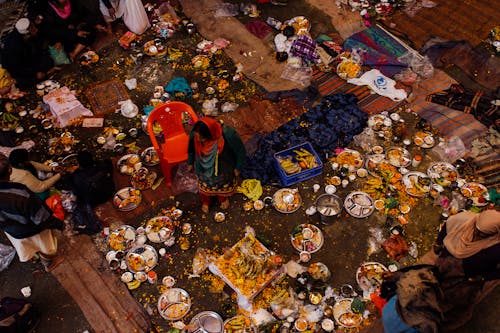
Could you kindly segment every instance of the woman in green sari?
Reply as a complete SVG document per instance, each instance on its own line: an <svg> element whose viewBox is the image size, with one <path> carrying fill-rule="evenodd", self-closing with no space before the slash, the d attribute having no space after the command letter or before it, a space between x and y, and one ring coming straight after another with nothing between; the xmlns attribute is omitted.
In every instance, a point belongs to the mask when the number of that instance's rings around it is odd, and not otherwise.
<svg viewBox="0 0 500 333"><path fill-rule="evenodd" d="M202 204L202 211L206 214L209 210L210 201L213 197L217 197L222 209L227 209L229 206L229 197L233 194L237 184L237 180L246 158L245 148L240 137L233 128L226 126L214 119L209 117L205 117L195 123L190 135L188 150L188 163L194 170L198 177L200 197Z"/></svg>

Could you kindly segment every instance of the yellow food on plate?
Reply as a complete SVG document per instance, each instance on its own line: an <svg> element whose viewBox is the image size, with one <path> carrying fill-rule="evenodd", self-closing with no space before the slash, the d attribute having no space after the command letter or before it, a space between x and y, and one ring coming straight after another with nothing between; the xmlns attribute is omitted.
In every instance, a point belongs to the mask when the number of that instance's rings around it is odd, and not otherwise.
<svg viewBox="0 0 500 333"><path fill-rule="evenodd" d="M128 258L128 262L130 269L134 270L135 271L139 271L143 269L144 265L144 260L140 255L133 253L131 254L130 254Z"/></svg>

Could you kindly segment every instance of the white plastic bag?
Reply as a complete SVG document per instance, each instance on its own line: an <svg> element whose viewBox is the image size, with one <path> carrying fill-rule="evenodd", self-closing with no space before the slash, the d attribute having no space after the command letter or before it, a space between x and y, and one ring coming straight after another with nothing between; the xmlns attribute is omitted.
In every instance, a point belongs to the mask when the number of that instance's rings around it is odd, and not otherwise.
<svg viewBox="0 0 500 333"><path fill-rule="evenodd" d="M125 8L124 11L123 20L128 29L134 33L139 35L145 32L150 26L149 20L143 5L140 0L126 0Z"/></svg>
<svg viewBox="0 0 500 333"><path fill-rule="evenodd" d="M11 246L5 245L1 243L0 244L0 271L6 269L11 262L15 256L16 252L14 248Z"/></svg>

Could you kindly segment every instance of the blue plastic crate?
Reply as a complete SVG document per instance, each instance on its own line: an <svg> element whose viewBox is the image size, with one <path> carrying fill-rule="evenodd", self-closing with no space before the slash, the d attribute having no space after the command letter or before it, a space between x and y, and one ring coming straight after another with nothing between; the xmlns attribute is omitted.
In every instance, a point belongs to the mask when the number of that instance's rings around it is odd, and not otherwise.
<svg viewBox="0 0 500 333"><path fill-rule="evenodd" d="M318 155L314 150L312 146L308 141L304 143L285 150L281 151L274 154L275 167L280 177L282 185L286 187L311 178L316 176L322 173L322 169L323 165L321 160ZM292 156L292 161L296 161L295 156L296 154L292 151L300 149L300 148L304 148L313 154L316 160L317 166L313 168L304 170L300 172L293 174L288 174L282 169L278 160L278 157Z"/></svg>

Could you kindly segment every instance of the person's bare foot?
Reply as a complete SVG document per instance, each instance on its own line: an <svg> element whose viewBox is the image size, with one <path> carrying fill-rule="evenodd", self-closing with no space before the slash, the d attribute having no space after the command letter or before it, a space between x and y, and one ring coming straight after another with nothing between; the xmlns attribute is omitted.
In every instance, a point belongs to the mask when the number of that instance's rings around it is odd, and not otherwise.
<svg viewBox="0 0 500 333"><path fill-rule="evenodd" d="M204 204L203 204L201 208L202 212L204 213L208 213L209 211L209 206Z"/></svg>
<svg viewBox="0 0 500 333"><path fill-rule="evenodd" d="M222 210L223 209L228 209L230 204L229 199L226 199L226 200L222 202L220 206Z"/></svg>

